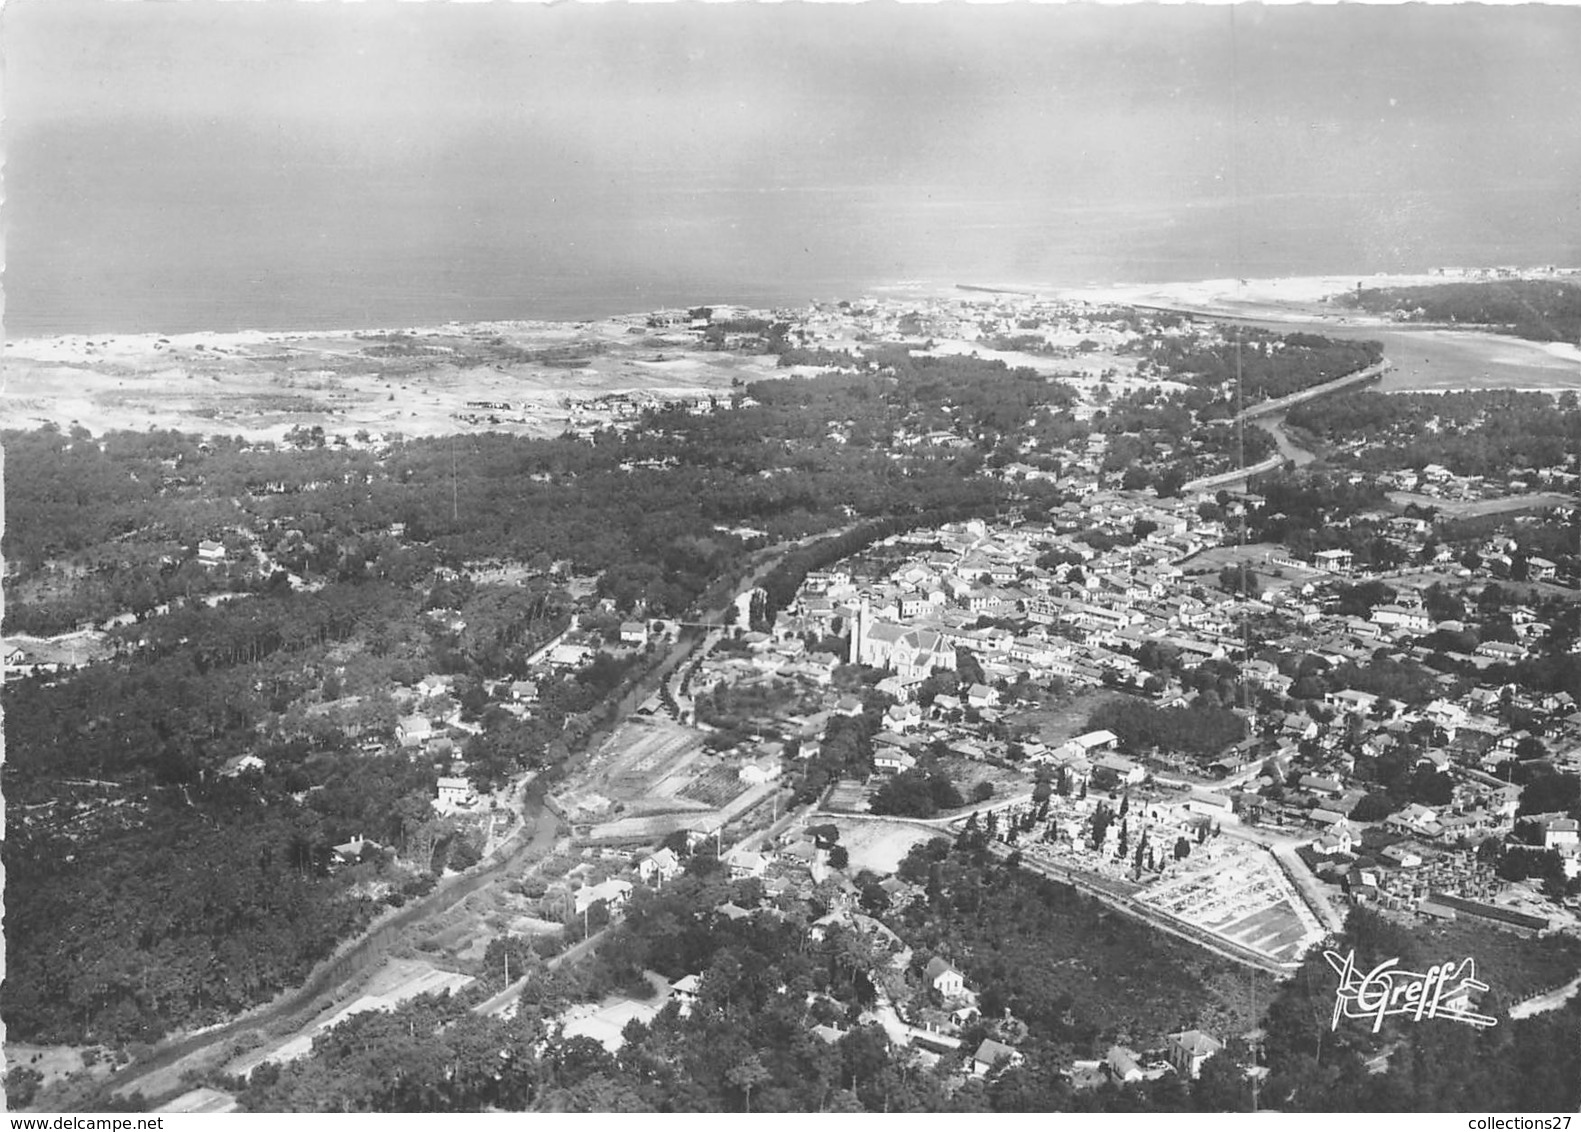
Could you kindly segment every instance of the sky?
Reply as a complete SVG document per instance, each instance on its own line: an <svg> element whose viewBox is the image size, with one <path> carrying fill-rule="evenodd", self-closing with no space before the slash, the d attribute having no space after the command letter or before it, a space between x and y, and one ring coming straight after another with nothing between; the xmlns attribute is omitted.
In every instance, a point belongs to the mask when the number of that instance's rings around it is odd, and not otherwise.
<svg viewBox="0 0 1581 1132"><path fill-rule="evenodd" d="M972 272L975 280L1129 281L1342 270L1415 270L1452 261L1581 263L1581 8L1534 6L1206 6L787 4L110 3L103 0L9 0L3 11L7 326L299 316L327 308L346 318L428 305L438 314L488 314L498 305L680 298L731 287L758 295Z"/></svg>

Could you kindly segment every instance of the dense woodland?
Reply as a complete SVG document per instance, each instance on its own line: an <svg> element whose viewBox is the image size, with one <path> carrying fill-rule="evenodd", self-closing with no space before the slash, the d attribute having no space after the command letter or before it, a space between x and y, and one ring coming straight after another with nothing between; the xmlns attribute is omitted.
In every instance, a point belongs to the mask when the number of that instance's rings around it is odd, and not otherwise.
<svg viewBox="0 0 1581 1132"><path fill-rule="evenodd" d="M1311 432L1327 444L1356 450L1355 463L1367 470L1419 469L1436 463L1459 475L1500 476L1513 469L1557 467L1573 462L1581 451L1581 412L1574 391L1560 395L1557 413L1552 396L1503 389L1471 392L1382 394L1369 391L1340 393L1294 406L1285 417L1290 425Z"/></svg>
<svg viewBox="0 0 1581 1132"><path fill-rule="evenodd" d="M1482 282L1455 282L1422 286L1361 289L1336 299L1339 304L1377 314L1392 314L1406 321L1472 324L1534 340L1574 342L1581 338L1581 286L1571 282L1536 280L1503 280Z"/></svg>
<svg viewBox="0 0 1581 1132"><path fill-rule="evenodd" d="M1107 729L1118 737L1122 749L1139 755L1153 748L1187 753L1202 758L1215 755L1245 737L1246 721L1226 706L1193 703L1186 707L1158 708L1146 703L1117 697L1102 704L1090 714L1087 724L1089 730Z"/></svg>
<svg viewBox="0 0 1581 1132"><path fill-rule="evenodd" d="M745 408L704 417L654 412L640 434L533 442L498 435L398 443L382 456L327 444L309 431L294 450L169 434L5 433L8 457L34 473L10 480L5 552L17 569L9 581L6 629L47 633L125 612L138 618L108 634L116 658L63 679L7 682L6 796L19 807L6 842L9 974L4 1010L14 1035L46 1040L128 1041L223 1018L288 986L380 909L423 889L446 864L475 858L475 849L430 811L436 764L364 749L389 750L398 709L389 692L433 672L455 676L454 699L483 732L455 752L481 787L531 767L559 766L632 674L605 653L576 676L539 679L533 719L522 723L493 706L485 682L527 677L526 655L566 625L572 605L550 568L598 574L597 590L622 613L684 613L745 565L748 544L714 528L751 522L784 539L874 515L855 543L951 511L991 512L1006 490L997 481L963 474L952 451L903 459L823 440L799 452L793 441L806 415ZM525 585L476 585L463 569L468 561L525 562L537 576ZM385 848L362 866L332 869L330 848L361 835ZM203 537L224 542L229 565L200 565L194 552ZM224 777L225 765L251 754L266 767ZM939 378L965 387L976 376L968 363ZM258 870L257 885L239 884L238 860ZM643 460L665 463L661 475L627 470ZM218 592L246 595L211 607L203 599Z"/></svg>
<svg viewBox="0 0 1581 1132"><path fill-rule="evenodd" d="M465 1010L486 988L354 1017L317 1040L311 1058L283 1067L264 1066L237 1087L248 1110L474 1111L491 1106L539 1111L1117 1112L1310 1111L1569 1111L1581 1101L1581 1003L1513 1022L1497 988L1480 1003L1499 1023L1483 1032L1450 1021L1390 1018L1377 1036L1365 1022L1345 1021L1333 1032L1334 975L1316 952L1290 981L1275 985L1103 909L1101 905L973 847L934 842L913 849L900 874L924 892L903 911L881 913L913 946L901 967L874 937L842 924L811 932L830 895L767 902L755 881L728 882L709 855L689 860L686 874L659 892L640 891L595 958L551 971L525 950L516 953L532 974L515 1019L486 1019ZM978 991L985 1016L962 1035L966 1051L988 1035L1015 1044L1026 1062L968 1079L958 1052L926 1067L860 1015L879 990L925 1000L919 973L936 954L956 965ZM670 979L700 973L701 991L689 1017L666 1005L651 1022L629 1022L619 1054L558 1033L551 1020L564 1006L620 989L642 996L644 967ZM1211 1030L1228 1042L1193 1083L1170 1073L1155 1081L1076 1089L1064 1072L1073 1058L1101 1058L1114 1043L1157 1052L1166 1033L1192 1025ZM1365 970L1388 957L1420 972L1469 945L1456 926L1423 934L1358 910L1332 945ZM1480 943L1491 959L1478 970L1497 986L1524 985L1524 960L1497 935ZM1243 1069L1256 1064L1267 1072L1255 1095ZM715 910L727 901L751 913L735 920Z"/></svg>
<svg viewBox="0 0 1581 1132"><path fill-rule="evenodd" d="M524 594L475 593L462 604L475 616L471 634L446 632L420 615L421 596L370 582L332 586L315 593L189 611L151 626L154 644L124 661L95 665L68 681L8 683L6 794L17 810L6 841L8 970L5 1005L10 1032L47 1040L119 1041L157 1037L171 1026L218 1020L296 982L345 935L385 908L426 890L443 867L475 860L475 849L431 809L436 765L389 749L397 712L388 690L436 669L452 671L462 712L488 725L466 748L476 776L507 775L560 760L625 674L618 664L591 664L579 677L543 680L536 717L525 724L502 714L480 687L483 675L509 674L541 634L560 624L551 604L519 602ZM362 836L379 846L353 867L333 867L332 847ZM255 755L264 765L227 776L220 769L239 755ZM281 623L311 630L282 640Z"/></svg>
<svg viewBox="0 0 1581 1132"><path fill-rule="evenodd" d="M1381 344L1371 341L1333 340L1305 333L1280 334L1251 327L1227 326L1223 341L1205 347L1189 338L1166 338L1150 346L1145 357L1157 371L1186 380L1200 388L1222 391L1225 396L1226 416L1264 400L1273 400L1356 372L1378 362L1382 356Z"/></svg>

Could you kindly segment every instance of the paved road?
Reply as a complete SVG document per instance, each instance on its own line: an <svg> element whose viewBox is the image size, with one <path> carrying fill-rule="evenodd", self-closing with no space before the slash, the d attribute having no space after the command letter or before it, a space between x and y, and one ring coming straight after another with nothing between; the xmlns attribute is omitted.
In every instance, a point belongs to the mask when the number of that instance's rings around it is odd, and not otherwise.
<svg viewBox="0 0 1581 1132"><path fill-rule="evenodd" d="M1341 932L1344 926L1344 916L1334 907L1324 886L1311 872L1297 854L1293 844L1287 842L1270 846L1272 853L1307 905L1316 916L1323 928L1330 932Z"/></svg>
<svg viewBox="0 0 1581 1132"><path fill-rule="evenodd" d="M388 949L403 930L417 922L446 911L498 877L508 875L528 861L547 854L554 844L559 830L557 818L534 796L524 798L523 821L506 841L516 844L468 875L449 879L424 897L411 902L328 961L320 965L304 984L269 1004L222 1025L171 1041L104 1082L115 1095L128 1095L153 1080L162 1080L158 1073L247 1032L259 1030L284 1020L316 1014L323 997L364 971ZM524 837L522 832L531 829L531 837Z"/></svg>
<svg viewBox="0 0 1581 1132"><path fill-rule="evenodd" d="M1190 481L1180 488L1181 493L1194 493L1227 486L1276 469L1284 463L1284 456L1276 455L1250 466Z"/></svg>
<svg viewBox="0 0 1581 1132"><path fill-rule="evenodd" d="M526 975L514 981L504 989L472 1008L472 1012L481 1015L501 1015L517 1000L532 976ZM552 957L545 965L550 969L555 969L563 963L576 961L595 950L610 928L606 927L594 933L557 956Z"/></svg>
<svg viewBox="0 0 1581 1132"><path fill-rule="evenodd" d="M444 882L431 893L406 905L395 915L348 946L341 954L321 965L300 988L282 995L274 1002L217 1027L171 1041L104 1081L107 1088L117 1095L127 1095L173 1065L194 1057L241 1034L315 1011L323 997L363 971L392 944L401 931L417 921L444 912L484 886L530 861L548 855L559 834L559 821L535 795L524 803L522 823L502 844L519 843L462 878ZM569 761L565 769L570 773L587 760L593 751L690 656L700 640L683 634L645 680L618 703L612 719L590 737L586 750ZM832 530L765 549L735 592L754 586L791 551L841 532ZM706 620L718 622L729 614L729 603ZM595 947L600 932L576 947ZM557 959L563 961L577 951L575 947ZM531 838L522 838L525 829L533 829Z"/></svg>
<svg viewBox="0 0 1581 1132"><path fill-rule="evenodd" d="M1232 420L1254 422L1272 435L1279 449L1279 453L1251 466L1191 481L1181 487L1182 492L1195 492L1228 485L1270 471L1288 462L1302 467L1316 459L1314 454L1294 444L1282 428L1285 413L1289 408L1312 399L1375 380L1393 367L1387 358L1375 365L1344 377L1279 398L1258 403L1236 415Z"/></svg>
<svg viewBox="0 0 1581 1132"><path fill-rule="evenodd" d="M1509 1014L1512 1019L1520 1019L1559 1008L1581 990L1581 974L1574 979L1553 991L1526 1000L1510 1008Z"/></svg>
<svg viewBox="0 0 1581 1132"><path fill-rule="evenodd" d="M1374 365L1343 377L1278 398L1258 403L1244 410L1233 419L1238 420L1251 420L1260 417L1283 412L1289 408L1309 400L1346 388L1376 379L1392 368L1392 364L1386 357Z"/></svg>

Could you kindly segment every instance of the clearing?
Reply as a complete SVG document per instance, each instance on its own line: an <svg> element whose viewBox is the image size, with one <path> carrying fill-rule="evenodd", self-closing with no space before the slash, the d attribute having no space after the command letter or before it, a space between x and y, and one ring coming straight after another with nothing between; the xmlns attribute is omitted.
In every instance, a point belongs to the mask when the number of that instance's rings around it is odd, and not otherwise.
<svg viewBox="0 0 1581 1132"><path fill-rule="evenodd" d="M1470 501L1448 500L1433 496L1402 492L1389 492L1388 499L1402 507L1413 504L1421 508L1435 508L1441 517L1454 519L1469 518L1515 511L1533 511L1560 506L1572 506L1575 501L1573 496L1555 492L1544 492Z"/></svg>
<svg viewBox="0 0 1581 1132"><path fill-rule="evenodd" d="M848 850L851 874L865 868L878 873L893 873L913 845L941 837L950 838L949 831L942 829L932 829L912 823L877 819L840 818L833 822L840 831L840 844Z"/></svg>

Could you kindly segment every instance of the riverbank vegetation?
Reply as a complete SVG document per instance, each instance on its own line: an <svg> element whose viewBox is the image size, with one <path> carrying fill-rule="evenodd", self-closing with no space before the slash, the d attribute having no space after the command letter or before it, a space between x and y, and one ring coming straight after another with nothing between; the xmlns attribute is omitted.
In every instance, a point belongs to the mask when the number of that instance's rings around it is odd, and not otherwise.
<svg viewBox="0 0 1581 1132"><path fill-rule="evenodd" d="M1526 279L1444 283L1412 287L1367 288L1335 298L1337 305L1388 315L1405 322L1451 323L1462 326L1476 326L1537 341L1572 342L1581 337L1581 285L1566 281Z"/></svg>

